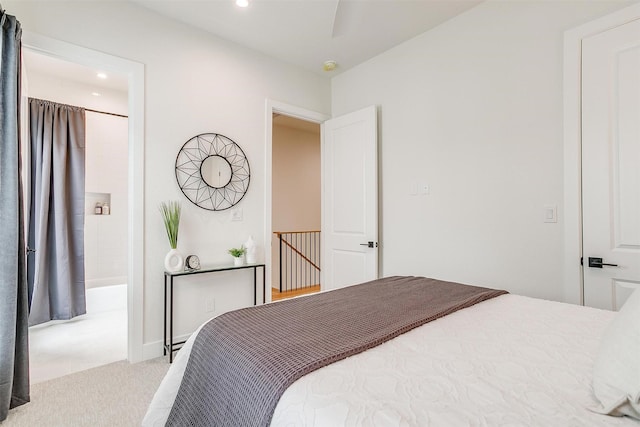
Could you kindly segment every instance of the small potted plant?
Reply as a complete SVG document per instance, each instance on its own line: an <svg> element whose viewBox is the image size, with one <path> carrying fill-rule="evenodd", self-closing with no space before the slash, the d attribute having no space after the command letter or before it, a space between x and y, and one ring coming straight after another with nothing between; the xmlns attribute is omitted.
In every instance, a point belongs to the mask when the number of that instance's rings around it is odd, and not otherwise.
<svg viewBox="0 0 640 427"><path fill-rule="evenodd" d="M229 254L231 254L234 258L234 266L240 266L244 265L244 255L246 251L246 250L243 245L239 248L232 248L228 250Z"/></svg>

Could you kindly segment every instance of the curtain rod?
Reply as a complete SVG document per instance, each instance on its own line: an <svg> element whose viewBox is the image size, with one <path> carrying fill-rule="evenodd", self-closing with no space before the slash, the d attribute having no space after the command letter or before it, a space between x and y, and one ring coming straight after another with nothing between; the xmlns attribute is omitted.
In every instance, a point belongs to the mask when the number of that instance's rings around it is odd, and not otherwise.
<svg viewBox="0 0 640 427"><path fill-rule="evenodd" d="M110 115L118 117L128 118L128 115L122 115L120 114L107 112L84 108L85 111L102 114Z"/></svg>
<svg viewBox="0 0 640 427"><path fill-rule="evenodd" d="M77 106L67 104L63 104L53 101L46 100L37 98L33 98L29 97L29 100L34 100L52 103L60 105L66 105L70 107L76 108L80 108L86 111L102 114L115 116L118 117L128 118L128 115L123 115L115 113L108 112L90 109L88 108Z"/></svg>

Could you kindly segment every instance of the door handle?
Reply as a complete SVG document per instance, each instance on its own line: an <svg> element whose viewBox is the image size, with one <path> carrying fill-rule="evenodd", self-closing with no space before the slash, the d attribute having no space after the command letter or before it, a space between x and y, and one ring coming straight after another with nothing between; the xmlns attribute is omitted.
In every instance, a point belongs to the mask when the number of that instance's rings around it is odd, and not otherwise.
<svg viewBox="0 0 640 427"><path fill-rule="evenodd" d="M378 243L376 242L370 241L366 243L362 243L359 245L363 246L366 246L370 248L378 247Z"/></svg>
<svg viewBox="0 0 640 427"><path fill-rule="evenodd" d="M589 257L588 260L588 266L594 268L603 268L603 266L608 266L617 267L618 265L616 264L604 263L602 259L603 258L593 257Z"/></svg>

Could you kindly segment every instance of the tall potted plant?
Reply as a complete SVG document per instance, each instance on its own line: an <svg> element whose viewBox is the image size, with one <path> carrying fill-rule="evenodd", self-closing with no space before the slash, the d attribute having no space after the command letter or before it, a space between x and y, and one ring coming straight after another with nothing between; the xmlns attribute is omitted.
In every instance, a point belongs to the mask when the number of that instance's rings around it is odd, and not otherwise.
<svg viewBox="0 0 640 427"><path fill-rule="evenodd" d="M179 202L175 201L170 201L160 203L160 209L171 249L166 256L164 262L165 270L171 272L177 272L182 270L184 266L184 258L177 249L178 234L181 212L181 206Z"/></svg>

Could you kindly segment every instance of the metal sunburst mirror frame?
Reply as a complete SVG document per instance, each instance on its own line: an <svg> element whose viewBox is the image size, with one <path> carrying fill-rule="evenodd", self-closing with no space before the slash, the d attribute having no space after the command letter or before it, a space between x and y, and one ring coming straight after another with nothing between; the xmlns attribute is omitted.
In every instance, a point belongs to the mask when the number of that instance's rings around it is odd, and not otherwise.
<svg viewBox="0 0 640 427"><path fill-rule="evenodd" d="M250 179L250 170L248 161L244 152L234 141L223 135L215 133L203 133L188 140L182 147L177 155L175 167L176 178L179 186L184 195L193 203L199 207L207 210L218 211L229 209L238 203L244 196L248 190ZM205 180L202 168L204 161L217 155L226 161L230 169L230 176L224 185L215 186Z"/></svg>

